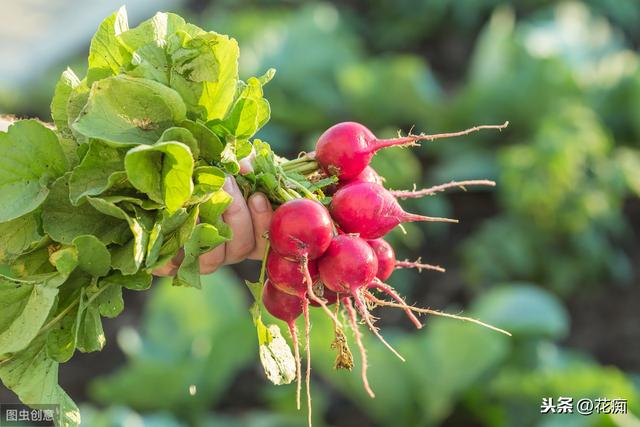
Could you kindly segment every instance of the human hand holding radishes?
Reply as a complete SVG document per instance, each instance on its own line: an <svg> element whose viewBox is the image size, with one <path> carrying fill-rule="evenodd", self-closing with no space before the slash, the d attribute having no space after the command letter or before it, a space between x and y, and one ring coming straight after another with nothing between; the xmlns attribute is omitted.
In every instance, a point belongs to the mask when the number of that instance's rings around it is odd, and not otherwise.
<svg viewBox="0 0 640 427"><path fill-rule="evenodd" d="M223 215L223 221L233 230L233 239L200 256L199 260L200 272L204 274L211 274L222 266L241 262L247 259L259 260L263 258L266 246L266 234L273 214L273 210L269 201L263 193L254 193L246 201L233 176L228 176L223 187L226 192L234 199ZM160 268L154 270L153 274L157 276L174 276L179 268L184 256L183 250L179 255ZM251 162L254 157L254 153L240 162L240 173L245 174L253 170Z"/></svg>

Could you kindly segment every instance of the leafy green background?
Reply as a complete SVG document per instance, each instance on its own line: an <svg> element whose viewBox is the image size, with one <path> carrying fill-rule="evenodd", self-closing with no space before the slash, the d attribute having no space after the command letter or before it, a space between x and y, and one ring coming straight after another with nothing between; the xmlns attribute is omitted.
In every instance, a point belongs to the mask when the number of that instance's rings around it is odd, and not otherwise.
<svg viewBox="0 0 640 427"><path fill-rule="evenodd" d="M456 130L478 124L512 122L507 130L434 143L420 150L389 149L373 161L392 189L431 185L455 179L490 178L499 183L492 191L475 188L403 204L410 210L461 218L461 225L412 225L391 236L400 258L422 255L425 260L446 266L448 273L397 271L390 282L418 304L473 315L513 331L512 339L447 319L428 319L426 329L414 332L399 312L381 310L383 332L408 359L403 365L374 340L368 339L371 383L378 396L371 401L362 390L359 375L332 370L331 328L318 312L313 319L315 425L337 426L628 426L639 421L633 417L540 415L541 397L626 398L636 417L640 408L640 261L640 65L637 50L640 43L640 3L604 0L577 2L474 0L323 1L192 1L176 11L198 25L237 37L241 50L241 76L260 75L272 66L279 71L264 93L271 105L272 121L258 134L280 153L290 155L313 146L314 139L329 125L347 119L362 121L382 136L391 136L399 129L432 132ZM76 401L81 400L85 426L99 426L250 426L303 426L307 417L294 409L294 386L271 387L259 369L255 337L247 310L249 297L239 277L254 279L256 267L248 262L203 279L203 290L176 288L159 280L148 294L125 291L126 308L122 317L105 322L106 347L103 353L83 355L61 367L60 382ZM53 70L43 70L43 77L10 96L0 95L0 111L47 118L46 113L55 82L66 63L84 63L71 52ZM0 401L12 401L12 395L0 390ZM46 295L33 303L47 304Z"/></svg>

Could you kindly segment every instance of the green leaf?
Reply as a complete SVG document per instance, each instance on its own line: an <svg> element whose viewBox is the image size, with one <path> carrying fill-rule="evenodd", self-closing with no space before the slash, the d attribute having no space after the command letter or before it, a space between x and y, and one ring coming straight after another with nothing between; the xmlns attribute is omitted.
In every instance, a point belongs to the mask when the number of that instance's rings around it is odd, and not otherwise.
<svg viewBox="0 0 640 427"><path fill-rule="evenodd" d="M124 171L124 154L117 149L109 146L98 140L91 140L88 150L81 162L72 172L69 179L69 185L70 197L73 204L77 205L84 196L95 196L101 194L113 186L118 182L126 179L126 175Z"/></svg>
<svg viewBox="0 0 640 427"><path fill-rule="evenodd" d="M151 267L157 263L165 239L171 235L175 231L188 219L189 215L186 209L182 208L173 213L170 214L165 210L161 212L160 219L156 221L150 234L147 251L146 266Z"/></svg>
<svg viewBox="0 0 640 427"><path fill-rule="evenodd" d="M36 209L44 202L49 192L48 186L57 178L63 175L69 166L61 146L55 133L34 119L15 122L10 126L7 132L0 132L0 151L2 155L0 159L0 222L5 222L22 216Z"/></svg>
<svg viewBox="0 0 640 427"><path fill-rule="evenodd" d="M186 108L179 94L166 86L151 80L121 75L97 81L92 85L88 101L81 114L71 127L86 137L102 139L116 145L154 144L165 130L184 120L186 116Z"/></svg>
<svg viewBox="0 0 640 427"><path fill-rule="evenodd" d="M188 146L177 142L164 142L151 146L140 146L130 150L125 157L125 166L130 183L140 191L145 193L154 201L165 204L170 213L182 207L190 197L193 191L193 183L191 178L194 166L193 158Z"/></svg>
<svg viewBox="0 0 640 427"><path fill-rule="evenodd" d="M211 163L218 162L220 159L221 153L224 147L219 137L202 123L186 120L179 125L189 130L199 143L200 156L205 160Z"/></svg>
<svg viewBox="0 0 640 427"><path fill-rule="evenodd" d="M166 130L165 131L158 142L173 141L182 143L188 146L193 156L193 158L197 160L200 156L199 151L200 151L199 147L198 142L194 137L192 133L188 129L181 127L173 127Z"/></svg>
<svg viewBox="0 0 640 427"><path fill-rule="evenodd" d="M79 83L72 87L67 104L67 112L68 126L75 138L81 143L87 142L87 138L75 130L72 125L80 115L88 101L90 90L89 86L88 86L85 78Z"/></svg>
<svg viewBox="0 0 640 427"><path fill-rule="evenodd" d="M0 263L6 263L12 261L42 239L39 229L39 219L37 213L31 213L4 223L0 223Z"/></svg>
<svg viewBox="0 0 640 427"><path fill-rule="evenodd" d="M10 264L10 272L7 274L3 274L3 276L15 281L33 284L43 284L46 286L55 288L64 282L65 277L58 272L50 262L50 251L55 248L55 244L51 244L41 247L31 252L23 254Z"/></svg>
<svg viewBox="0 0 640 427"><path fill-rule="evenodd" d="M63 138L72 138L73 136L69 127L69 117L67 109L68 105L73 89L79 85L80 81L73 71L68 67L62 74L60 79L56 85L53 98L51 104L51 112L52 118L57 130Z"/></svg>
<svg viewBox="0 0 640 427"><path fill-rule="evenodd" d="M184 40L179 47L172 49L171 56L172 67L171 72L172 87L181 94L185 101L194 112L204 108L205 112L202 118L206 120L221 120L227 115L235 97L238 75L238 65L239 49L236 40L223 35L210 32L196 35L192 38L182 34Z"/></svg>
<svg viewBox="0 0 640 427"><path fill-rule="evenodd" d="M206 124L218 134L229 134L234 136L238 139L249 139L261 128L267 123L270 117L270 106L267 100L263 98L262 84L258 78L252 77L247 82L242 88L241 92L230 113L223 121L211 121Z"/></svg>
<svg viewBox="0 0 640 427"><path fill-rule="evenodd" d="M203 221L211 224L215 224L223 213L232 202L233 198L225 191L221 189L216 192L212 197L200 205L200 216Z"/></svg>
<svg viewBox="0 0 640 427"><path fill-rule="evenodd" d="M119 35L128 30L128 23L126 10L123 5L119 10L104 20L100 25L97 31L91 41L89 52L88 64L87 81L89 85L96 81L110 76L119 74L127 59L124 55L118 39Z"/></svg>
<svg viewBox="0 0 640 427"><path fill-rule="evenodd" d="M78 266L83 270L95 277L99 277L107 275L110 270L111 260L111 254L105 245L98 239L94 236L90 235L85 235L74 238L73 243L77 250L78 262Z"/></svg>
<svg viewBox="0 0 640 427"><path fill-rule="evenodd" d="M77 337L77 348L81 351L87 353L102 350L106 342L106 338L103 331L102 322L98 306L91 303L93 302L82 289L80 298L78 328Z"/></svg>
<svg viewBox="0 0 640 427"><path fill-rule="evenodd" d="M226 176L223 170L219 168L211 166L199 166L194 171L194 177L195 185L192 197L188 204L202 203L212 197L216 192L220 191L225 182Z"/></svg>
<svg viewBox="0 0 640 427"><path fill-rule="evenodd" d="M569 322L568 313L557 298L541 288L525 284L509 284L502 287L497 287L482 295L474 304L474 315L484 321L508 330L516 337L529 336L540 336L557 339L567 335L569 328Z"/></svg>
<svg viewBox="0 0 640 427"><path fill-rule="evenodd" d="M78 250L74 247L65 247L54 252L49 256L49 260L59 273L67 277L75 270L79 263L78 256Z"/></svg>
<svg viewBox="0 0 640 427"><path fill-rule="evenodd" d="M78 323L79 311L78 306L74 306L58 323L53 326L51 330L47 333L46 343L48 356L59 363L64 363L70 360L75 352L77 341Z"/></svg>
<svg viewBox="0 0 640 427"><path fill-rule="evenodd" d="M132 217L122 209L113 203L100 198L87 198L89 204L102 213L108 215L127 221L130 230L134 238L119 247L112 249L111 256L111 261L112 267L127 275L135 274L143 263L146 250L148 243L149 233L148 228L150 224L145 224L146 218Z"/></svg>
<svg viewBox="0 0 640 427"><path fill-rule="evenodd" d="M124 303L122 293L122 285L117 285L113 282L102 282L104 289L95 300L95 304L98 304L99 313L103 316L109 318L117 317L124 309Z"/></svg>
<svg viewBox="0 0 640 427"><path fill-rule="evenodd" d="M210 251L221 244L231 239L232 235L231 229L220 220L215 226L211 224L205 223L197 224L189 239L184 246L185 255L174 281L174 285L201 288L200 278L199 261L200 255Z"/></svg>
<svg viewBox="0 0 640 427"><path fill-rule="evenodd" d="M75 427L80 425L80 414L78 408L58 384L58 363L48 357L45 337L35 341L24 350L16 354L6 363L0 364L0 378L6 387L12 390L19 398L23 402L28 405L55 404L60 405L61 418L58 424L63 427Z"/></svg>
<svg viewBox="0 0 640 427"><path fill-rule="evenodd" d="M150 19L143 22L136 27L123 32L118 37L124 46L132 52L144 46L151 44L159 46L164 46L168 36L171 35L187 26L194 27L186 23L184 19L180 16L172 13L158 12Z"/></svg>
<svg viewBox="0 0 640 427"><path fill-rule="evenodd" d="M50 312L59 289L45 287L41 285L14 282L0 277L0 354L14 353L22 350L35 338Z"/></svg>
<svg viewBox="0 0 640 427"><path fill-rule="evenodd" d="M158 210L162 209L162 205L156 202L146 199L141 199L136 197L126 196L101 196L100 199L111 204L119 204L124 202L130 205L134 205L139 207L145 210L151 211Z"/></svg>
<svg viewBox="0 0 640 427"><path fill-rule="evenodd" d="M100 280L101 286L120 286L130 290L139 291L146 290L150 288L153 280L152 276L148 273L144 271L140 271L133 275L124 276L121 272L115 271L109 275Z"/></svg>
<svg viewBox="0 0 640 427"><path fill-rule="evenodd" d="M69 174L57 180L52 187L49 196L44 204L42 217L44 231L54 240L64 244L71 245L76 237L83 235L93 235L106 244L120 242L127 229L127 224L110 216L105 215L86 203L79 206L73 206L69 199Z"/></svg>

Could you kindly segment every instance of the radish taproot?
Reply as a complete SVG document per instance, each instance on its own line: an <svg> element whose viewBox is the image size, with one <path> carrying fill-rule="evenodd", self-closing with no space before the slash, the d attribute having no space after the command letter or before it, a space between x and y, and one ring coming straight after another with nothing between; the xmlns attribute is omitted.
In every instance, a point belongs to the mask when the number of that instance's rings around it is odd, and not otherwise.
<svg viewBox="0 0 640 427"><path fill-rule="evenodd" d="M433 270L441 272L445 272L445 269L436 265L421 263L420 258L414 262L406 260L404 261L398 261L393 248L388 242L381 238L366 241L374 249L378 262L378 270L376 276L378 279L384 282L390 277L395 269L410 268L417 268L420 272L424 269Z"/></svg>
<svg viewBox="0 0 640 427"><path fill-rule="evenodd" d="M343 232L348 233L356 233L366 239L374 239L382 237L398 225L405 222L425 221L430 222L446 222L457 223L458 221L453 219L424 216L405 212L391 193L378 184L365 182L346 186L337 191L333 197L330 206L331 215Z"/></svg>
<svg viewBox="0 0 640 427"><path fill-rule="evenodd" d="M335 125L325 131L319 138L316 144L315 157L322 168L328 173L337 177L342 180L348 180L356 177L370 162L374 154L379 150L386 147L415 145L418 141L427 140L431 141L437 139L466 135L482 129L496 129L500 130L508 126L508 121L501 125L489 125L477 126L463 131L430 135L411 135L389 139L380 139L375 136L372 131L360 123L352 122L343 122Z"/></svg>

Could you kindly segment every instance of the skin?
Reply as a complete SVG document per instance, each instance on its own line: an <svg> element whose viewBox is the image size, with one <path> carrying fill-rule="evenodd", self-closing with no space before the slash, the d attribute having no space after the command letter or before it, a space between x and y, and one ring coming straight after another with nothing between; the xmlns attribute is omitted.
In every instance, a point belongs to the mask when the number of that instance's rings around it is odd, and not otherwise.
<svg viewBox="0 0 640 427"><path fill-rule="evenodd" d="M264 254L266 243L265 234L268 230L273 211L269 201L262 193L253 194L249 199L245 200L234 178L228 176L223 188L233 197L233 201L223 214L223 220L233 231L233 239L209 252L202 255L199 260L200 264L200 270L202 274L209 274L226 265L238 263L247 259L256 260L261 260ZM181 253L164 266L155 270L153 274L157 276L175 276L185 254ZM241 162L241 174L251 171L251 156Z"/></svg>

